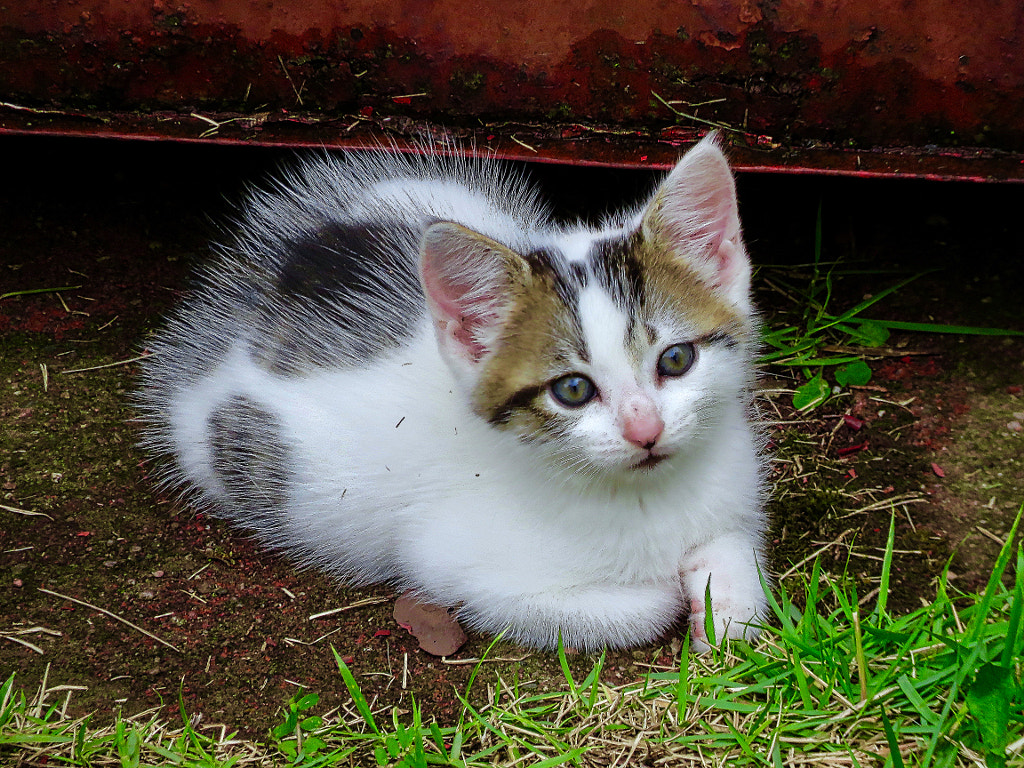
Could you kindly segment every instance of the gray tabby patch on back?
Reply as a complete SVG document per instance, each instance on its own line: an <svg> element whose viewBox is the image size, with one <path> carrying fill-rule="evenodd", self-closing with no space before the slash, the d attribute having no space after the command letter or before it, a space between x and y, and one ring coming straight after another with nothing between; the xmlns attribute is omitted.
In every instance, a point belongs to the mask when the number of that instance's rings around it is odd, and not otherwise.
<svg viewBox="0 0 1024 768"><path fill-rule="evenodd" d="M265 371L282 376L299 377L319 369L352 369L406 343L426 311L418 275L418 245L424 229L439 218L458 217L457 206L436 201L435 188L458 178L464 193L476 198L478 206L490 206L485 219L501 211L527 229L544 217L534 189L515 183L498 164L478 165L458 157L443 159L370 152L341 161L325 156L287 171L274 194L254 193L242 205L234 233L218 249L220 260L208 270L202 293L193 303L201 309L209 297L210 315L183 318L182 329L196 333L216 325L224 307L231 306L232 333L248 341L253 361ZM402 178L399 188L387 188L389 180ZM502 200L493 196L498 188L507 194Z"/></svg>
<svg viewBox="0 0 1024 768"><path fill-rule="evenodd" d="M250 512L258 524L272 524L287 504L287 489L291 479L288 447L284 444L278 419L245 397L236 395L210 413L208 421L213 470L226 490L232 508Z"/></svg>
<svg viewBox="0 0 1024 768"><path fill-rule="evenodd" d="M407 224L397 222L377 223L330 223L285 245L284 257L274 275L253 285L254 332L250 346L254 361L268 371L281 375L300 375L314 368L344 368L356 361L367 361L407 340L416 321L423 315L423 293L407 255L416 252L419 232ZM320 321L310 323L311 313ZM378 299L388 295L388 302Z"/></svg>

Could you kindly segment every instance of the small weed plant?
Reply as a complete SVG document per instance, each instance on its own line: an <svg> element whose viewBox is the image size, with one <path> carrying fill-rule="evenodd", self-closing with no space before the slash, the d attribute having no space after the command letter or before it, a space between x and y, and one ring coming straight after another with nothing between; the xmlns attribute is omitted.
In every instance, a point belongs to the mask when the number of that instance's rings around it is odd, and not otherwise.
<svg viewBox="0 0 1024 768"><path fill-rule="evenodd" d="M608 685L601 656L583 679L575 679L563 649L557 654L565 684L558 690L539 692L518 681L515 669L495 673L485 684L482 664L474 671L454 724L425 723L414 697L399 709L373 711L352 671L335 651L340 676L352 705L333 715L317 716L318 696L309 692L291 701L264 743L198 733L182 709L183 725L174 729L144 714L97 729L86 719L66 718L67 702L47 704L45 687L32 702L16 686L13 674L0 689L0 762L5 764L103 766L381 766L534 766L635 764L761 766L1003 767L1024 765L1024 553L1015 536L1021 517L1019 513L982 594L957 594L944 573L937 580L935 597L911 613L896 617L887 610L894 537L891 525L878 592L870 602L858 597L852 578L826 574L816 562L778 587L770 600L775 618L755 645L735 641L704 655L690 655L686 642L677 663L626 685Z"/></svg>

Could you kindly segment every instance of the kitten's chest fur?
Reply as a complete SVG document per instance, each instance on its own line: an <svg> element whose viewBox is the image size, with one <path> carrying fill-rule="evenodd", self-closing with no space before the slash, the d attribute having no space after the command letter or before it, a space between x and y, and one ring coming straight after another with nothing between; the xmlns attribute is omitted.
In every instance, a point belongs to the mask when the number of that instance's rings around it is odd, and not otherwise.
<svg viewBox="0 0 1024 768"><path fill-rule="evenodd" d="M654 638L689 605L688 573L712 568L707 548L738 540L736 572L745 573L743 620L754 618L764 603L750 593L763 533L762 462L750 417L751 359L757 325L749 300L749 266L739 233L732 182L717 147L708 141L679 166L645 206L610 217L599 227L553 225L532 189L497 166L454 160L396 158L379 152L343 165L329 159L300 168L277 192L250 197L235 236L153 344L140 397L150 449L170 455L166 480L192 491L199 503L247 527L268 543L353 583L389 581L439 605L458 606L464 622L532 644L550 647L560 635L581 648L630 644Z"/></svg>

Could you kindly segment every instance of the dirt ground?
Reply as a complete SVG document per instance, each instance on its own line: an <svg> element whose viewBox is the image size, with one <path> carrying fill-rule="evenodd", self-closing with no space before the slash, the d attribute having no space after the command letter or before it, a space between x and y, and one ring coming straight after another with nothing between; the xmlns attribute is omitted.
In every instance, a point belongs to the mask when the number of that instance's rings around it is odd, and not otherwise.
<svg viewBox="0 0 1024 768"><path fill-rule="evenodd" d="M302 572L218 521L198 514L149 484L150 464L138 451L127 398L147 334L183 293L191 267L206 257L206 243L246 183L259 180L287 155L276 150L5 137L0 142L4 183L0 193L0 294L43 288L65 290L0 298L0 678L14 672L25 691L74 685L70 712L136 712L157 706L173 721L181 701L190 715L262 738L284 703L305 688L320 693L325 709L347 699L329 647L347 659L370 699L382 705L414 694L429 715L449 719L487 638L475 637L450 661L429 657L393 621L389 590L348 590L313 572ZM774 569L779 574L817 551L837 574L846 567L862 595L871 593L893 508L898 534L891 606L910 609L934 594L934 578L951 556L954 586L975 590L987 577L995 553L1024 497L1021 425L1024 421L1024 338L895 333L872 361L874 380L806 416L794 413L785 390L795 385L781 369L767 372L765 404L775 454L773 516ZM770 324L781 322L796 307L784 285L806 283L819 201L823 210L825 259L842 259L852 273L839 281L829 307L842 310L908 275L929 272L867 313L879 318L1023 329L1024 250L1019 232L1024 187L749 175L739 178L749 249L759 266L758 295ZM537 167L534 171L567 213L599 212L650 184L646 174ZM491 655L510 660L486 666L482 682L499 672L542 687L557 684L562 674L554 657L500 644ZM660 646L610 654L605 673L611 682L626 682L678 651L678 636ZM576 656L572 663L589 670L594 659Z"/></svg>

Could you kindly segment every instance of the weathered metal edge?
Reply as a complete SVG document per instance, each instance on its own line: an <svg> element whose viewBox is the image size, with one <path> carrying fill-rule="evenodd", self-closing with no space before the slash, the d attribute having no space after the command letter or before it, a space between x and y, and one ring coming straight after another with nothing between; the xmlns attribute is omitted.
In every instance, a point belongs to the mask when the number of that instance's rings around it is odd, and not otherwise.
<svg viewBox="0 0 1024 768"><path fill-rule="evenodd" d="M36 109L0 101L0 136L39 136L255 146L300 149L357 149L384 144L402 151L419 151L424 140L452 135L468 153L508 160L612 168L662 170L670 168L682 151L706 132L702 129L673 126L654 132L576 124L535 125L507 123L455 128L401 118L366 119L360 116L323 117L297 114L239 114L76 112ZM1024 183L1024 154L985 149L927 147L850 149L824 145L782 146L768 137L737 132L725 133L732 165L740 172L868 178L904 178L950 181Z"/></svg>

